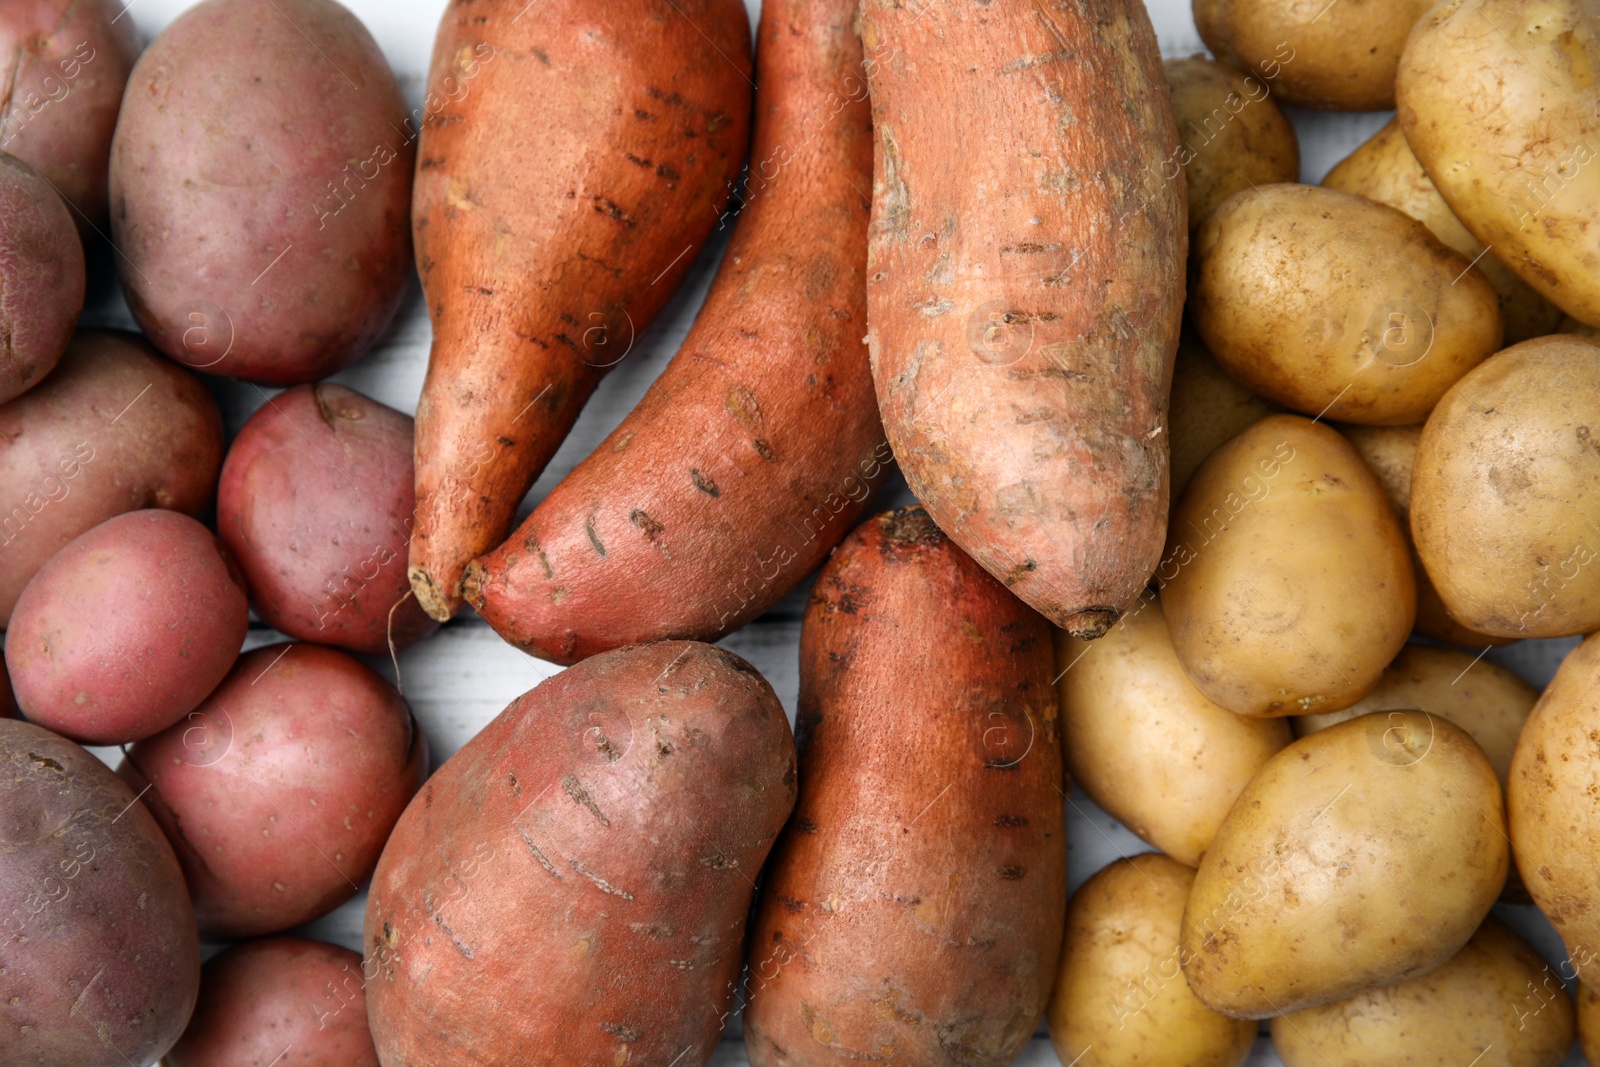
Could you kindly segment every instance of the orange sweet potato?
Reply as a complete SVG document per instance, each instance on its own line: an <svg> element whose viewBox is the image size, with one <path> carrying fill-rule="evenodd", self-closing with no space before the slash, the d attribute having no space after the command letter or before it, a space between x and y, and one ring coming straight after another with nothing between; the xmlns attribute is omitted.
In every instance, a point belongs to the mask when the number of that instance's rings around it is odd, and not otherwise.
<svg viewBox="0 0 1600 1067"><path fill-rule="evenodd" d="M599 4L577 0L451 0L436 41L413 203L413 224L419 271L434 330L433 348L416 418L417 523L410 549L409 578L425 611L442 621L459 610L462 569L506 538L522 498L561 442L606 369L620 360L671 295L719 218L747 147L750 88L749 24L741 0L647 0Z"/></svg>
<svg viewBox="0 0 1600 1067"><path fill-rule="evenodd" d="M864 342L866 241L871 160L870 119L859 39L852 26L856 0L766 0L758 36L758 96L747 206L703 310L675 359L619 428L554 490L506 544L469 567L463 589L467 599L507 639L538 656L567 663L622 645L666 637L716 640L762 612L814 569L856 522L888 461Z"/></svg>
<svg viewBox="0 0 1600 1067"><path fill-rule="evenodd" d="M1066 901L1066 862L1061 765L1049 626L950 542L919 507L894 511L868 521L837 549L818 582L802 626L798 733L804 740L800 801L769 865L750 940L745 1037L752 1067L803 1067L862 1062L905 1063L928 1067L1001 1067L1022 1051L1046 1005L1061 945Z"/></svg>
<svg viewBox="0 0 1600 1067"><path fill-rule="evenodd" d="M948 536L1031 606L1079 637L1099 637L1142 590L1160 557L1168 498L1167 399L1184 291L1186 196L1169 96L1149 17L1138 0L1086 0L1062 5L1010 0L958 4L924 0L863 0L863 37L869 61L876 158L868 282L869 346L886 433L911 489Z"/></svg>

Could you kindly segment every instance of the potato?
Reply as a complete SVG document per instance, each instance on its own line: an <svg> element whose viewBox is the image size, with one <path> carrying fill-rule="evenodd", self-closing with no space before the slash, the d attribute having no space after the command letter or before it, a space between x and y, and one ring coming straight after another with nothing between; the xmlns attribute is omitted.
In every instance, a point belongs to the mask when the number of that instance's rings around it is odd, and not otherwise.
<svg viewBox="0 0 1600 1067"><path fill-rule="evenodd" d="M1509 638L1568 636L1600 629L1600 566L1594 565L1600 552L1600 402L1600 344L1570 335L1552 335L1508 348L1464 378L1443 399L1426 424L1418 444L1413 475L1411 526L1418 554L1451 616L1472 630Z"/></svg>
<svg viewBox="0 0 1600 1067"><path fill-rule="evenodd" d="M1580 1046L1586 1061L1591 1064L1600 1062L1600 994L1588 983L1580 982L1577 989L1576 1000L1576 1016L1577 1030Z"/></svg>
<svg viewBox="0 0 1600 1067"><path fill-rule="evenodd" d="M18 159L0 151L0 290L6 297L0 308L0 333L6 340L0 356L0 404L30 389L57 365L71 338L83 306L86 278L82 245L65 204L45 180Z"/></svg>
<svg viewBox="0 0 1600 1067"><path fill-rule="evenodd" d="M265 622L289 636L375 654L386 652L391 634L396 648L406 648L438 627L409 595L406 561L414 515L412 418L347 388L323 383L289 389L258 409L234 439L223 466L218 494L218 533L243 570L257 611Z"/></svg>
<svg viewBox="0 0 1600 1067"><path fill-rule="evenodd" d="M1171 498L1175 502L1197 468L1215 449L1264 417L1280 410L1279 406L1262 399L1229 377L1197 338L1187 329L1181 336L1176 355L1167 428L1171 455Z"/></svg>
<svg viewBox="0 0 1600 1067"><path fill-rule="evenodd" d="M1204 696L1239 715L1278 716L1331 711L1354 704L1372 688L1410 633L1415 613L1415 584L1401 529L1379 483L1348 442L1331 429L1298 416L1274 415L1262 420L1216 451L1198 470L1175 508L1166 555L1156 573L1175 651L1186 672Z"/></svg>
<svg viewBox="0 0 1600 1067"><path fill-rule="evenodd" d="M1545 298L1580 320L1600 326L1600 252L1591 233L1600 223L1600 167L1594 167L1600 122L1594 103L1594 70L1600 66L1600 21L1590 0L1444 0L1418 22L1397 73L1398 120L1410 146L1456 216L1481 241Z"/></svg>
<svg viewBox="0 0 1600 1067"><path fill-rule="evenodd" d="M718 647L692 642L659 642L598 654L556 675L516 700L434 774L397 826L373 878L363 931L368 963L367 1008L379 1056L388 1066L525 1062L531 1049L550 1067L604 1064L703 1066L717 1044L740 978L744 932L757 873L795 800L794 742L781 705L764 679L744 661Z"/></svg>
<svg viewBox="0 0 1600 1067"><path fill-rule="evenodd" d="M1568 316L1563 316L1557 332L1573 334L1595 340L1600 340L1600 327L1590 326Z"/></svg>
<svg viewBox="0 0 1600 1067"><path fill-rule="evenodd" d="M1393 107L1395 72L1412 26L1431 5L1431 0L1327 0L1309 4L1295 0L1194 0L1194 17L1202 39L1219 59L1236 67L1258 73L1282 100L1299 106L1346 111L1375 111Z"/></svg>
<svg viewBox="0 0 1600 1067"><path fill-rule="evenodd" d="M1554 332L1562 314L1481 243L1458 220L1412 152L1396 119L1392 120L1327 174L1322 183L1326 187L1360 195L1390 205L1423 223L1441 242L1472 261L1495 288L1500 301L1507 345Z"/></svg>
<svg viewBox="0 0 1600 1067"><path fill-rule="evenodd" d="M343 652L308 644L282 644L246 652L216 691L184 720L160 734L132 746L117 772L138 790L151 789L143 798L171 841L184 870L203 936L210 940L228 940L280 931L317 918L352 896L373 869L389 833L426 773L428 748L402 697L384 680Z"/></svg>
<svg viewBox="0 0 1600 1067"><path fill-rule="evenodd" d="M160 359L133 335L100 331L79 333L55 371L36 388L0 408L0 629L6 627L18 596L33 574L56 551L84 531L119 513L154 506L196 515L210 503L222 457L222 425L215 402L195 377Z"/></svg>
<svg viewBox="0 0 1600 1067"><path fill-rule="evenodd" d="M1261 395L1308 414L1364 424L1401 425L1421 422L1450 385L1500 347L1503 329L1497 294L1467 259L1444 245L1420 222L1391 207L1355 195L1313 186L1279 184L1260 187L1232 197L1217 209L1197 233L1191 270L1190 321L1228 374Z"/></svg>
<svg viewBox="0 0 1600 1067"><path fill-rule="evenodd" d="M274 384L308 383L356 360L377 340L397 310L413 267L409 209L417 129L381 52L359 19L333 0L207 0L184 11L151 44L133 69L111 148L112 233L129 308L156 347L189 367Z"/></svg>
<svg viewBox="0 0 1600 1067"><path fill-rule="evenodd" d="M363 990L363 962L360 954L324 942L295 938L271 938L243 943L211 958L203 967L199 1000L187 1030L167 1058L167 1067L278 1067L280 1057L283 1067L380 1067L368 1027Z"/></svg>
<svg viewBox="0 0 1600 1067"><path fill-rule="evenodd" d="M1194 872L1164 855L1147 853L1113 862L1090 878L1073 897L1067 912L1066 946L1047 1014L1052 1044L1062 1064L1138 1064L1142 1067L1238 1067L1246 1061L1259 1028L1255 1022L1230 1018L1209 1009L1193 995L1180 971L1180 927Z"/></svg>
<svg viewBox="0 0 1600 1067"><path fill-rule="evenodd" d="M34 724L0 719L0 928L0 1064L123 1067L158 1060L179 1038L194 1006L200 973L200 947L193 913L173 851L133 793L90 753Z"/></svg>
<svg viewBox="0 0 1600 1067"><path fill-rule="evenodd" d="M1244 718L1211 701L1194 686L1177 658L1160 601L1152 597L1129 612L1102 638L1088 643L1056 630L1063 744L1069 776L1091 799L1129 829L1182 864L1196 866L1233 802L1262 765L1293 739L1287 721Z"/></svg>
<svg viewBox="0 0 1600 1067"><path fill-rule="evenodd" d="M1508 850L1501 790L1489 760L1466 732L1442 717L1398 711L1348 720L1298 740L1272 758L1240 796L1200 865L1184 916L1183 971L1197 997L1215 1010L1242 1018L1262 1018L1358 995L1421 975L1451 958L1486 917L1507 876Z"/></svg>
<svg viewBox="0 0 1600 1067"><path fill-rule="evenodd" d="M1271 97L1271 87L1255 74L1246 74L1199 56L1165 60L1164 68L1172 96L1172 107L1179 135L1179 156L1188 191L1188 224L1191 235L1219 204L1238 192L1259 185L1298 181L1300 170L1299 146L1293 125Z"/></svg>
<svg viewBox="0 0 1600 1067"><path fill-rule="evenodd" d="M1563 1062L1574 1038L1574 1008L1560 980L1528 943L1491 917L1456 955L1433 971L1392 987L1368 991L1347 999L1273 1018L1270 1024L1274 1048L1286 1067L1464 1067L1479 1060L1512 1067L1556 1067Z"/></svg>

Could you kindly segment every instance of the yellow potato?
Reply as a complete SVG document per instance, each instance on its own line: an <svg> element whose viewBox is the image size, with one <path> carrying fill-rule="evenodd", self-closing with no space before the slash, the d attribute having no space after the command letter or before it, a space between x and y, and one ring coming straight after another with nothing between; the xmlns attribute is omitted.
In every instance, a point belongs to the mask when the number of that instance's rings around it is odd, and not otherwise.
<svg viewBox="0 0 1600 1067"><path fill-rule="evenodd" d="M1213 453L1192 478L1172 516L1165 555L1156 572L1176 654L1198 689L1218 704L1244 716L1281 716L1337 710L1357 702L1374 686L1411 631L1415 610L1415 583L1402 530L1380 484L1350 444L1334 430L1298 416L1274 415L1262 420Z"/></svg>
<svg viewBox="0 0 1600 1067"><path fill-rule="evenodd" d="M1594 340L1600 340L1600 327L1590 326L1575 319L1570 316L1565 316L1561 321L1558 332L1578 335Z"/></svg>
<svg viewBox="0 0 1600 1067"><path fill-rule="evenodd" d="M1233 194L1256 185L1294 181L1299 177L1299 146L1293 126L1272 98L1268 84L1261 78L1198 56L1164 62L1180 143L1179 152L1188 190L1188 216L1191 235L1215 208Z"/></svg>
<svg viewBox="0 0 1600 1067"><path fill-rule="evenodd" d="M1349 720L1296 741L1270 760L1237 801L1199 867L1186 910L1182 942L1184 974L1200 1001L1236 1018L1261 1018L1340 1000L1419 976L1454 956L1487 915L1506 877L1508 861L1501 790L1489 761L1468 733L1441 717L1404 711Z"/></svg>
<svg viewBox="0 0 1600 1067"><path fill-rule="evenodd" d="M1442 242L1474 263L1494 287L1499 297L1505 328L1505 343L1510 344L1555 331L1563 313L1531 287L1468 231L1449 207L1412 152L1396 119L1391 121L1326 175L1323 186L1360 195L1388 204L1423 223Z"/></svg>
<svg viewBox="0 0 1600 1067"><path fill-rule="evenodd" d="M1179 862L1195 866L1236 798L1264 763L1293 739L1288 723L1277 719L1246 719L1214 703L1195 688L1176 657L1159 600L1141 600L1102 638L1087 643L1057 630L1059 682L1065 756L1070 777L1096 803L1133 832Z"/></svg>
<svg viewBox="0 0 1600 1067"><path fill-rule="evenodd" d="M1316 186L1277 184L1240 193L1222 204L1201 227L1194 243L1188 315L1202 339L1228 374L1260 395L1306 413L1354 423L1400 425L1421 422L1450 385L1500 347L1503 329L1498 296L1485 277L1417 220L1396 209L1361 196Z"/></svg>
<svg viewBox="0 0 1600 1067"><path fill-rule="evenodd" d="M1511 638L1564 636L1600 630L1600 404L1600 344L1571 335L1552 335L1506 349L1466 376L1443 399L1422 430L1413 473L1411 524L1417 551L1451 616L1472 630Z"/></svg>
<svg viewBox="0 0 1600 1067"><path fill-rule="evenodd" d="M1068 906L1065 948L1047 1013L1050 1038L1062 1063L1088 1067L1239 1067L1250 1052L1258 1025L1214 1013L1195 998L1181 973L1179 951L1180 925L1194 872L1164 855L1147 853L1114 862L1091 877L1076 893Z"/></svg>
<svg viewBox="0 0 1600 1067"><path fill-rule="evenodd" d="M1398 117L1410 146L1450 207L1467 228L1543 296L1579 320L1600 326L1600 115L1595 106L1596 72L1600 70L1600 11L1591 0L1445 0L1419 20L1397 74Z"/></svg>
<svg viewBox="0 0 1600 1067"><path fill-rule="evenodd" d="M1576 1010L1577 1028L1580 1046L1587 1063L1593 1064L1600 1063L1600 996L1590 984L1581 982L1578 986Z"/></svg>
<svg viewBox="0 0 1600 1067"><path fill-rule="evenodd" d="M1369 991L1347 999L1273 1018L1270 1024L1273 1046L1286 1067L1457 1067L1489 1063L1502 1067L1556 1067L1563 1062L1574 1037L1574 1008L1560 979L1528 943L1491 917L1455 956L1433 971L1393 987Z"/></svg>
<svg viewBox="0 0 1600 1067"><path fill-rule="evenodd" d="M1181 334L1175 360L1168 420L1171 498L1175 501L1193 473L1215 449L1263 417L1281 409L1277 406L1257 396L1228 376L1196 337L1186 330Z"/></svg>

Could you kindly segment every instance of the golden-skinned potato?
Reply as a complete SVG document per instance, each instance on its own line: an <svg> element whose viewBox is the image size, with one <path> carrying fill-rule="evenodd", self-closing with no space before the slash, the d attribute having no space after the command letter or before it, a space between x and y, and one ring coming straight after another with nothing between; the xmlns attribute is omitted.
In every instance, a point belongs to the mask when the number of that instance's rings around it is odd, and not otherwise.
<svg viewBox="0 0 1600 1067"><path fill-rule="evenodd" d="M1591 1064L1600 1063L1600 995L1589 983L1579 982L1576 1000L1576 1014L1579 1043L1585 1058Z"/></svg>
<svg viewBox="0 0 1600 1067"><path fill-rule="evenodd" d="M1411 631L1415 613L1415 583L1403 532L1382 487L1352 446L1334 430L1299 416L1271 415L1214 452L1195 474L1173 512L1166 553L1156 572L1176 654L1198 689L1215 702L1243 716L1283 716L1337 710L1355 703L1374 686Z"/></svg>
<svg viewBox="0 0 1600 1067"><path fill-rule="evenodd" d="M1129 829L1180 863L1195 866L1233 803L1260 767L1293 739L1288 723L1281 720L1244 718L1211 701L1192 684L1175 654L1160 601L1151 597L1137 603L1103 637L1088 643L1056 630L1064 748L1069 776L1091 799Z"/></svg>
<svg viewBox="0 0 1600 1067"><path fill-rule="evenodd" d="M1600 630L1600 430L1600 343L1565 334L1531 340L1503 351L1462 379L1443 399L1422 430L1413 471L1411 525L1417 551L1452 618L1473 630L1510 638L1566 636Z"/></svg>
<svg viewBox="0 0 1600 1067"><path fill-rule="evenodd" d="M1358 195L1317 186L1280 184L1259 187L1229 198L1202 225L1194 242L1188 312L1201 338L1227 372L1256 393L1304 413L1363 424L1402 425L1421 422L1450 385L1501 346L1503 326L1497 294L1486 278L1418 221L1399 210Z"/></svg>
<svg viewBox="0 0 1600 1067"><path fill-rule="evenodd" d="M1278 406L1259 397L1228 376L1194 334L1186 329L1181 335L1175 360L1167 429L1170 449L1170 488L1172 501L1176 501L1192 474L1215 449L1267 415L1281 410Z"/></svg>
<svg viewBox="0 0 1600 1067"><path fill-rule="evenodd" d="M1470 735L1444 718L1415 711L1363 716L1302 738L1273 757L1240 796L1199 867L1185 913L1182 966L1192 991L1211 1008L1239 1018L1262 1018L1340 1000L1419 976L1453 956L1483 921L1506 879L1508 850L1501 790L1492 766Z"/></svg>
<svg viewBox="0 0 1600 1067"><path fill-rule="evenodd" d="M1065 950L1046 1016L1051 1040L1062 1063L1090 1067L1239 1067L1250 1053L1258 1028L1255 1023L1227 1017L1208 1009L1191 992L1181 972L1179 942L1184 908L1195 872L1161 854L1147 853L1115 861L1092 876L1073 897L1067 910Z"/></svg>

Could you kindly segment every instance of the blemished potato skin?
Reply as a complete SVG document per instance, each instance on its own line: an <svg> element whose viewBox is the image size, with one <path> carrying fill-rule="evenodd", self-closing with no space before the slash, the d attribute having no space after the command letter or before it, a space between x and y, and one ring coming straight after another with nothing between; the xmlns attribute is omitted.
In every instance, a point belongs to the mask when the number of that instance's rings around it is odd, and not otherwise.
<svg viewBox="0 0 1600 1067"><path fill-rule="evenodd" d="M432 351L416 418L417 525L410 552L409 579L426 612L443 621L460 610L463 568L505 541L525 494L567 434L605 371L622 360L677 287L723 212L745 159L750 121L751 68L749 19L740 0L657 0L599 5L583 0L452 0L441 18L428 82L435 108L422 130L413 214L418 267L433 329Z"/></svg>
<svg viewBox="0 0 1600 1067"><path fill-rule="evenodd" d="M172 850L133 792L91 753L37 725L0 719L0 848L5 856L0 875L0 1063L13 1066L119 1067L154 1062L177 1042L195 1004L201 961L195 918Z"/></svg>
<svg viewBox="0 0 1600 1067"><path fill-rule="evenodd" d="M1440 242L1425 225L1399 210L1364 197L1318 186L1279 184L1250 189L1224 202L1202 226L1195 240L1189 309L1190 321L1223 369L1254 392L1305 414L1361 424L1405 425L1420 422L1455 381L1501 347L1503 324L1496 290L1465 258Z"/></svg>
<svg viewBox="0 0 1600 1067"><path fill-rule="evenodd" d="M1193 995L1181 973L1180 933L1185 905L1195 871L1157 852L1116 860L1090 878L1073 896L1067 911L1065 946L1047 1014L1051 1041L1061 1062L1089 1067L1240 1067L1249 1055L1259 1028L1256 1022L1231 1018L1210 1010Z"/></svg>
<svg viewBox="0 0 1600 1067"><path fill-rule="evenodd" d="M1003 1067L1025 1047L1047 1003L1061 945L1066 887L1061 757L1049 626L944 536L921 508L905 508L871 518L840 544L816 583L802 623L797 731L802 740L800 801L766 871L749 943L745 1044L752 1067L830 1067L870 1059L942 1067Z"/></svg>
<svg viewBox="0 0 1600 1067"><path fill-rule="evenodd" d="M257 410L232 442L222 468L217 501L219 535L245 574L253 602L264 621L285 635L371 654L386 653L391 639L400 650L431 634L438 626L411 597L405 562L414 514L413 419L344 386L322 383L288 389Z"/></svg>
<svg viewBox="0 0 1600 1067"><path fill-rule="evenodd" d="M384 1067L519 1063L534 1049L549 1067L632 1063L701 1067L712 1054L733 1006L754 879L795 801L794 737L772 688L750 665L723 649L694 642L659 642L602 653L552 677L518 699L435 773L399 823L374 876L365 921L368 1014Z"/></svg>
<svg viewBox="0 0 1600 1067"><path fill-rule="evenodd" d="M1429 417L1418 444L1412 481L1411 526L1417 551L1451 616L1473 630L1509 638L1557 637L1591 632L1600 626L1600 537L1594 525L1600 514L1600 456L1592 437L1600 428L1600 344L1571 335L1554 335L1507 348L1457 383Z"/></svg>
<svg viewBox="0 0 1600 1067"><path fill-rule="evenodd" d="M872 160L870 121L860 43L853 27L856 0L768 0L758 32L756 117L747 205L695 327L637 407L593 454L556 487L505 544L469 566L463 588L467 600L505 639L536 655L565 664L614 647L661 638L718 639L767 609L818 565L858 519L892 459L879 419L866 346L866 247Z"/></svg>
<svg viewBox="0 0 1600 1067"><path fill-rule="evenodd" d="M1272 717L1337 710L1355 703L1372 688L1410 635L1415 614L1415 582L1402 529L1379 483L1351 445L1333 429L1298 416L1275 415L1265 418L1213 453L1194 475L1174 511L1167 553L1156 573L1174 648L1189 677L1207 698L1240 715Z"/></svg>
<svg viewBox="0 0 1600 1067"><path fill-rule="evenodd" d="M210 504L223 454L223 431L216 402L195 377L159 357L135 335L106 331L88 331L77 334L55 371L28 393L0 406L0 600L0 628L4 628L25 585L41 565L74 537L116 514L148 507L160 507L195 515Z"/></svg>
<svg viewBox="0 0 1600 1067"><path fill-rule="evenodd" d="M1289 724L1281 719L1245 718L1213 702L1195 687L1177 658L1160 601L1152 595L1125 614L1102 638L1088 643L1056 630L1058 682L1066 769L1070 780L1120 823L1180 863L1195 867L1236 798L1264 763L1293 739Z"/></svg>
<svg viewBox="0 0 1600 1067"><path fill-rule="evenodd" d="M145 334L171 359L209 373L279 385L314 381L355 361L377 340L397 311L412 268L409 216L416 129L384 56L360 20L333 0L206 0L182 12L147 48L130 75L112 146L110 181L113 239L128 305Z"/></svg>
<svg viewBox="0 0 1600 1067"><path fill-rule="evenodd" d="M0 308L0 333L6 340L0 356L0 404L30 389L55 367L71 338L83 306L86 281L83 248L67 206L46 181L16 158L0 151L0 290L6 297Z"/></svg>
<svg viewBox="0 0 1600 1067"><path fill-rule="evenodd" d="M389 833L425 777L429 750L404 701L389 683L343 652L307 643L261 647L241 656L230 674L200 707L164 732L130 747L117 772L137 790L150 787L143 800L169 838L183 867L203 937L210 941L238 939L282 931L317 918L351 897L373 869Z"/></svg>
<svg viewBox="0 0 1600 1067"><path fill-rule="evenodd" d="M1168 452L1163 430L1183 301L1187 237L1185 184L1177 178L1179 146L1155 37L1144 5L1126 0L1062 6L1007 0L981 5L864 0L861 17L875 124L874 201L868 260L868 340L880 410L889 442L913 493L955 543L1049 621L1083 638L1098 636L1138 597L1158 561L1168 504Z"/></svg>
<svg viewBox="0 0 1600 1067"><path fill-rule="evenodd" d="M1393 987L1372 990L1347 999L1271 1019L1272 1045L1286 1067L1459 1067L1479 1058L1509 1067L1556 1067L1563 1062L1575 1036L1573 1004L1556 974L1526 941L1491 917L1452 958L1434 970Z"/></svg>
<svg viewBox="0 0 1600 1067"><path fill-rule="evenodd" d="M1272 98L1272 86L1257 75L1243 72L1200 56L1166 60L1164 66L1172 97L1172 107L1180 144L1180 153L1188 194L1188 223L1191 236L1216 207L1233 195L1252 186L1297 181L1300 173L1300 154L1294 126Z"/></svg>
<svg viewBox="0 0 1600 1067"><path fill-rule="evenodd" d="M210 959L202 970L200 996L188 1028L166 1059L167 1067L380 1067L369 1031L363 992L363 960L357 952L324 942L286 937L244 942Z"/></svg>
<svg viewBox="0 0 1600 1067"><path fill-rule="evenodd" d="M1580 1047L1587 1062L1592 1063L1600 1061L1600 995L1589 983L1579 982L1576 995L1576 1025Z"/></svg>
<svg viewBox="0 0 1600 1067"><path fill-rule="evenodd" d="M151 736L182 719L209 695L233 667L249 625L249 609L245 586L213 533L198 521L176 512L153 509L118 515L84 533L46 562L22 592L6 633L5 656L22 711L31 721L82 744L127 744Z"/></svg>
<svg viewBox="0 0 1600 1067"><path fill-rule="evenodd" d="M1252 393L1228 375L1192 332L1183 331L1175 359L1167 431L1170 448L1170 494L1174 504L1194 472L1216 449L1264 417L1281 411L1281 407Z"/></svg>
<svg viewBox="0 0 1600 1067"><path fill-rule="evenodd" d="M1486 249L1458 220L1409 147L1397 119L1391 121L1326 174L1321 185L1385 203L1422 222L1441 242L1473 262L1494 287L1499 297L1505 329L1505 343L1510 344L1555 332L1563 313L1520 278L1499 257Z"/></svg>
<svg viewBox="0 0 1600 1067"><path fill-rule="evenodd" d="M1430 9L1413 31L1397 74L1397 117L1410 146L1449 206L1468 230L1545 298L1579 320L1600 326L1600 248L1592 232L1600 220L1600 169L1594 166L1600 119L1595 113L1593 71L1600 66L1600 15L1589 0L1447 0Z"/></svg>
<svg viewBox="0 0 1600 1067"><path fill-rule="evenodd" d="M1264 1018L1342 999L1421 975L1451 958L1487 916L1508 875L1508 845L1501 789L1491 764L1469 734L1446 719L1420 712L1396 711L1345 721L1296 741L1267 763L1241 795L1200 864L1185 912L1182 969L1198 999L1220 1012L1242 1018Z"/></svg>

